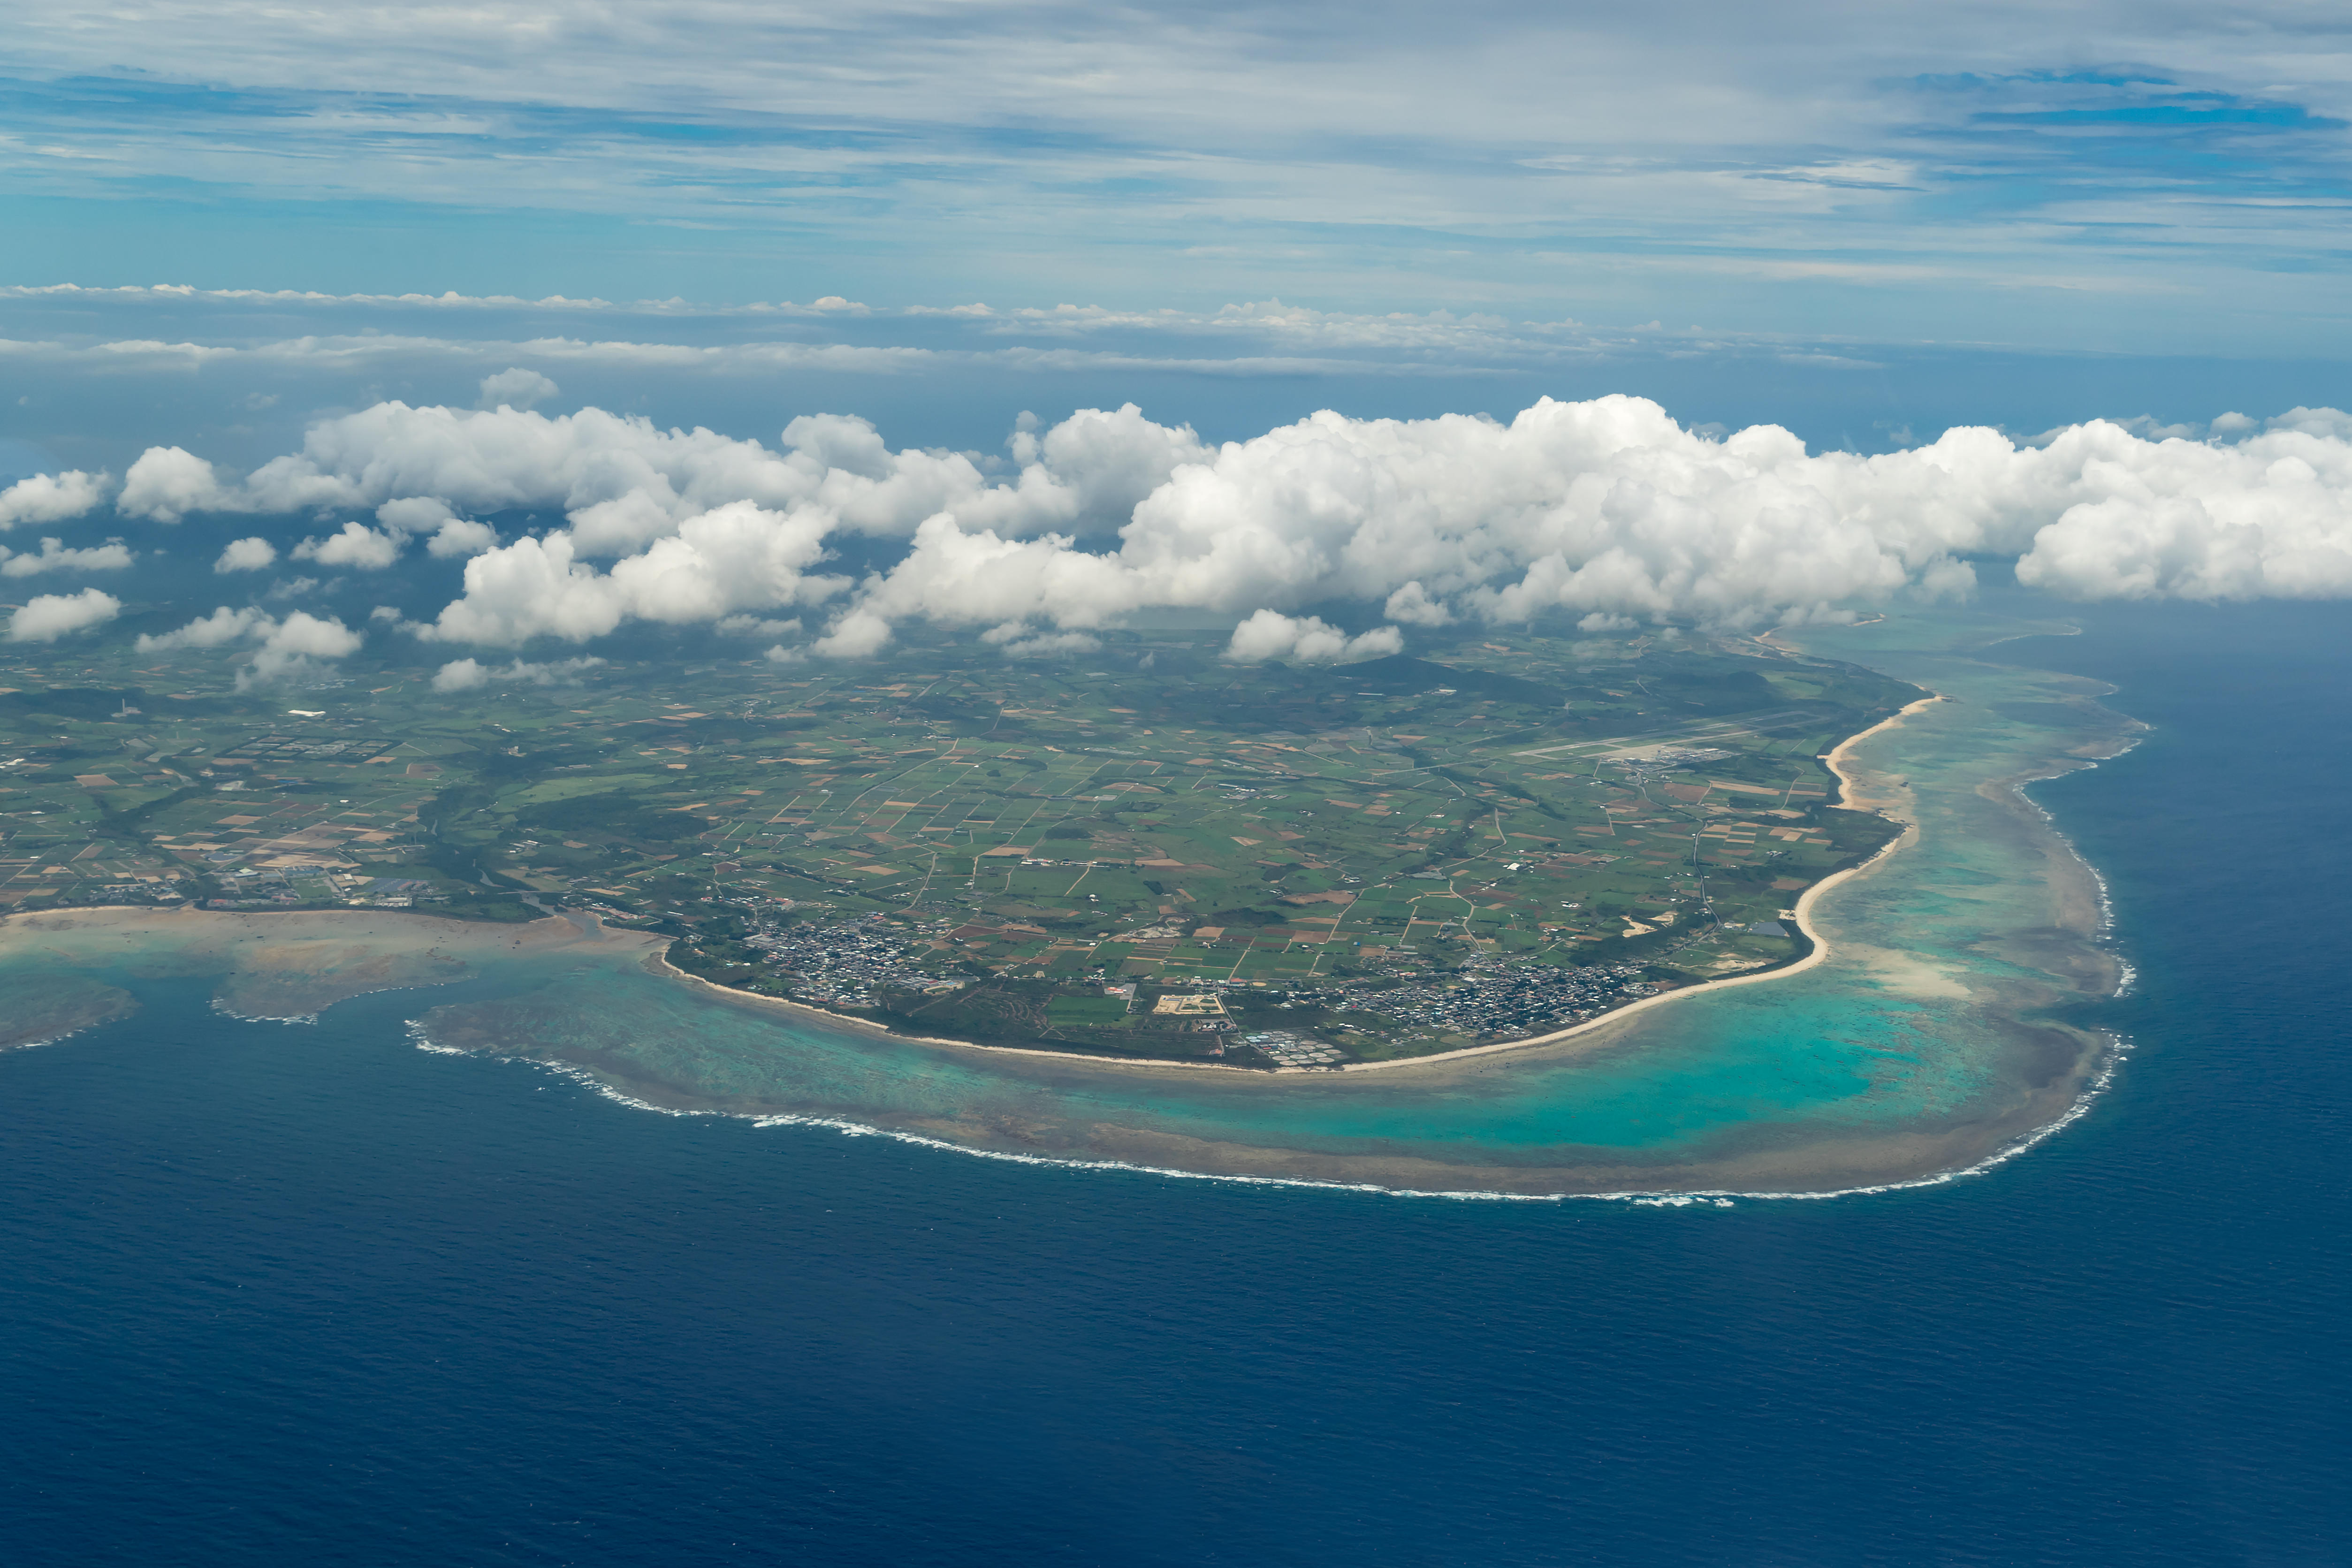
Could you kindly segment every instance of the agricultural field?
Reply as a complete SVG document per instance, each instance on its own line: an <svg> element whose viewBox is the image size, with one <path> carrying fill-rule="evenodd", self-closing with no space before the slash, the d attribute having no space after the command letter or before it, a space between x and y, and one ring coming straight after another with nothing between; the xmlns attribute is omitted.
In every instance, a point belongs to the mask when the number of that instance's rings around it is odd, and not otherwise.
<svg viewBox="0 0 2352 1568"><path fill-rule="evenodd" d="M896 649L887 666L659 661L587 669L578 683L438 692L416 671L354 666L332 685L241 693L199 653L1 668L0 908L145 900L286 909L385 904L500 921L565 908L672 933L671 961L710 980L929 1034L1075 1051L1313 1069L1545 1033L1662 988L1792 961L1804 942L1787 913L1805 886L1879 849L1895 825L1838 807L1822 753L1920 693L1863 668L1791 655L1762 640L1679 637L1466 638L1432 653L1316 668L1225 664L1220 637L1112 633L1072 661L1022 661L940 638Z"/></svg>

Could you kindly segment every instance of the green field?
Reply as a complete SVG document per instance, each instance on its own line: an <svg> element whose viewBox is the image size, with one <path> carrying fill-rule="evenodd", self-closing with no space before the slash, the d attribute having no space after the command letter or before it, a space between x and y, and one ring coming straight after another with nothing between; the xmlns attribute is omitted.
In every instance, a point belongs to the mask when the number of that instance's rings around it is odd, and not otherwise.
<svg viewBox="0 0 2352 1568"><path fill-rule="evenodd" d="M1108 634L1100 649L1065 665L1014 661L942 641L897 651L887 667L656 662L596 669L583 685L436 694L412 669L353 668L330 689L238 694L204 653L9 670L0 705L0 906L19 910L142 899L291 909L387 900L485 919L530 919L537 905L586 907L686 937L675 958L717 980L860 1010L919 1029L1140 1054L1270 1061L1247 1033L1302 1029L1353 1058L1396 1055L1551 1027L1647 989L1790 960L1801 938L1746 929L1774 921L1809 883L1877 849L1895 830L1882 818L1838 810L1820 753L1918 694L1881 676L1753 641L1664 634L1620 638L1470 637L1430 655L1311 669L1222 663L1219 638ZM1211 985L1237 999L1223 1027L1150 1013L1157 994Z"/></svg>

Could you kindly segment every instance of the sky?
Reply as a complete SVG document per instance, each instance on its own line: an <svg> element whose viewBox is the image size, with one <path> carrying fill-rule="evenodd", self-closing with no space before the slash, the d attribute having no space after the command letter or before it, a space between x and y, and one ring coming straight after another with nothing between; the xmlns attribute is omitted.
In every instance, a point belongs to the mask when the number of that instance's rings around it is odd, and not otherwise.
<svg viewBox="0 0 2352 1568"><path fill-rule="evenodd" d="M8 23L5 211L19 281L743 301L838 296L877 305L1207 310L1276 297L1328 310L1472 313L1736 333L2188 353L2337 353L2352 17L2326 4L1969 4L1336 5L782 4L696 0L627 8L570 2L248 7L158 1L17 8Z"/></svg>
<svg viewBox="0 0 2352 1568"><path fill-rule="evenodd" d="M1045 3L253 5L150 3L18 7L0 28L0 483L1 578L36 579L94 614L107 538L136 563L264 538L278 563L349 523L394 544L370 580L403 607L367 636L500 620L463 574L562 533L600 581L730 504L779 518L763 547L812 553L755 619L800 623L811 648L845 617L979 626L989 615L860 578L919 557L929 503L1001 544L1052 533L1160 584L1129 598L1349 622L1349 637L1541 611L1581 617L1820 616L2038 560L2051 592L2219 596L2337 592L2347 313L2342 274L2352 115L2352 13L2315 4L1207 5L1154 9ZM670 469L646 505L671 532L584 531L576 513L646 490L612 476L657 448L629 417L739 444L736 483ZM1968 469L1967 527L1889 519L1909 479L1831 463L1838 453L1937 467L1948 431L1979 426L2011 447ZM751 470L797 460L859 483L936 451L961 452L971 475L865 518ZM1087 629L1034 584L1005 599L1003 648ZM474 552L375 514L412 501L481 524ZM872 450L792 445L793 421L820 415L870 426ZM1252 568L1175 586L1176 561L1240 551L1237 518L1260 542ZM1343 527L1294 489L1309 447L1356 510ZM1172 522L1194 468L1223 489L1224 522ZM1331 530L1427 569L1350 574ZM298 458L334 481L300 498L247 476ZM595 482L550 455L596 417ZM169 468L204 505L158 503L132 477ZM1103 514L1107 472L1158 477ZM1737 433L1766 425L1798 443L1739 453ZM1057 429L1129 447L1045 454ZM1507 459L1526 483L1499 495L1480 465ZM340 626L369 614L357 599L311 606ZM1591 567L1614 548L1631 563L1605 592ZM429 436L388 409L452 411ZM414 494L367 478L407 461Z"/></svg>

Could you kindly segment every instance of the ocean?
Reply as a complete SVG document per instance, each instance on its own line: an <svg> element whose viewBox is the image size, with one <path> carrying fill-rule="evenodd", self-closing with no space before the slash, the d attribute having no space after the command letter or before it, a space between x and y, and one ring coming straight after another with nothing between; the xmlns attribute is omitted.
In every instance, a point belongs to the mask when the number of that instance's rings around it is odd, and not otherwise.
<svg viewBox="0 0 2352 1568"><path fill-rule="evenodd" d="M2105 879L2130 992L2057 1010L2127 1045L2110 1085L2059 1134L1962 1181L1829 1198L1681 1205L1461 1201L1005 1162L832 1128L647 1114L535 1064L415 1050L413 994L360 996L307 1026L247 1023L215 1011L200 976L146 982L140 1015L0 1059L0 1560L13 1564L426 1563L2326 1564L2347 1562L2345 1183L2352 857L2334 808L2352 771L2352 648L2340 606L2085 611L2085 635L2002 645L1992 657L2112 682L2110 706L2153 726L2132 751L2031 792Z"/></svg>

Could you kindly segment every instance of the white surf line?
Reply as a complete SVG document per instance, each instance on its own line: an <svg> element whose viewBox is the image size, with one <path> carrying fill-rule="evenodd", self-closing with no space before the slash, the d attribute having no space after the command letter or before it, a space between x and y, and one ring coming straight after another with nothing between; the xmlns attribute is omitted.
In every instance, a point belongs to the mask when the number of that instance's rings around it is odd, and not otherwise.
<svg viewBox="0 0 2352 1568"><path fill-rule="evenodd" d="M1612 1192L1521 1193L1478 1189L1412 1188L1321 1178L1194 1171L1119 1160L996 1150L831 1115L667 1107L630 1095L586 1068L550 1058L459 1049L433 1043L419 1020L407 1020L406 1028L416 1049L435 1054L466 1057L536 1068L574 1082L623 1107L679 1118L708 1117L745 1121L753 1128L802 1127L831 1130L849 1137L870 1136L972 1158L1086 1172L1126 1173L1181 1180L1306 1189L1390 1198L1540 1203L1613 1202L1648 1207L1736 1207L1735 1200L1816 1201L1937 1187L1983 1175L2029 1152L2085 1115L2114 1078L2131 1047L2130 1040L2116 1036L2101 1068L2064 1113L2045 1126L2022 1134L1970 1165L1911 1178L1810 1191L1788 1190L1636 1188Z"/></svg>

